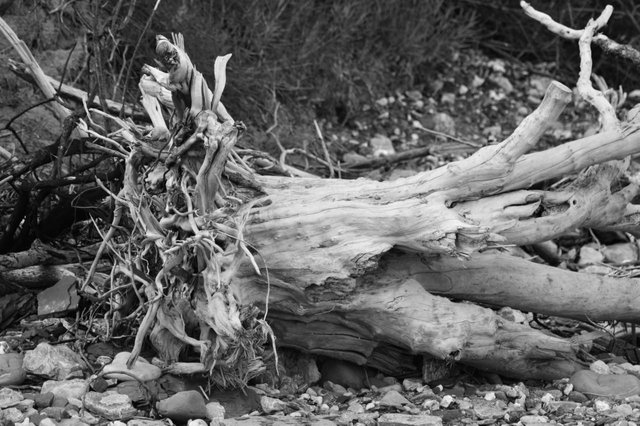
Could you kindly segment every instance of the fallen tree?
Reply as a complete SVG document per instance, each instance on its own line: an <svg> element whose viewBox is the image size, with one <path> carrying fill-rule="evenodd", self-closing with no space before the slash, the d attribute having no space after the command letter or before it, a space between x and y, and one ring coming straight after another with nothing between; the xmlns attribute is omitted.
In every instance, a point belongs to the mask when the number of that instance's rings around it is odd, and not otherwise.
<svg viewBox="0 0 640 426"><path fill-rule="evenodd" d="M614 106L602 91L591 86L591 42L612 12L608 7L600 17L578 33L582 61L578 92L600 112L601 133L540 152L528 153L569 102L573 91L559 82L552 83L539 107L503 142L480 149L469 158L393 182L312 178L261 153L234 146L244 126L234 121L220 102L225 83L227 56L215 60L215 90L211 91L186 54L181 38L158 37L156 51L167 72L146 65L141 85L143 103L155 127L149 135L128 122L101 114L121 127L117 135L104 136L93 122L78 120L79 129L125 162L123 189L111 194L116 203L113 220L81 289L93 293L130 290L141 300L137 310L144 313L130 361L134 361L147 335L167 363L175 363L185 347L192 346L199 352L201 361L181 371L209 371L217 383L241 384L262 371L263 346L270 338L280 345L373 366L389 372L399 371L397 353L422 354L519 378L561 378L583 368L579 353L589 342L562 338L504 318L484 305L503 306L579 319L637 321L639 309L627 301L640 297L635 280L622 281L569 272L486 251L508 245L523 245L552 239L573 228L628 229L638 225L639 211L631 202L638 192L638 177L628 173L630 155L640 152L640 116L634 107L623 122L618 120ZM109 288L91 280L99 260L108 249L116 259ZM114 244L125 211L134 222L128 246ZM550 190L529 189L538 182L567 178ZM166 125L161 108L171 108L174 120ZM261 175L266 164L284 176Z"/></svg>

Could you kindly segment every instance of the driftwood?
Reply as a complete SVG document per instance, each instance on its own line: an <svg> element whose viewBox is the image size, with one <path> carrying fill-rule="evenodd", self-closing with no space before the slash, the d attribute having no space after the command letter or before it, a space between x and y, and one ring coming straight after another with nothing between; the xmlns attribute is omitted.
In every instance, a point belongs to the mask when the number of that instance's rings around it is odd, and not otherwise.
<svg viewBox="0 0 640 426"><path fill-rule="evenodd" d="M576 227L627 230L638 226L639 207L630 203L639 191L638 176L628 174L629 156L640 152L640 115L635 107L622 122L604 93L591 87L591 42L610 16L610 8L577 33L582 60L578 92L600 112L601 132L545 151L529 153L572 98L571 89L553 81L539 107L503 142L480 149L469 158L407 178L386 182L261 175L250 164L252 159L234 148L244 126L234 121L220 102L225 84L227 56L215 60L215 86L212 92L185 52L182 39L158 37L156 51L167 72L145 65L142 83L143 104L155 128L146 139L133 125L119 120L120 134L97 140L126 163L122 190L111 194L117 205L112 223L81 288L104 294L109 288L93 277L101 255L108 247L114 255L111 289L127 287L146 299L145 312L129 362L133 362L147 336L173 371L209 371L214 382L239 385L263 371L264 344L269 342L397 372L401 354L416 354L468 365L513 377L554 379L568 376L583 367L578 353L590 346L588 339L567 339L506 319L487 306L512 308L586 320L638 320L638 309L633 303L640 295L636 281L582 275L496 253L501 246L531 244L555 238ZM125 211L136 226L125 250L112 241ZM193 365L178 364L181 352L189 346L201 356ZM537 183L564 178L564 183L547 190L529 189ZM176 121L167 125L159 103L174 110ZM273 164L275 170L293 170L285 164Z"/></svg>

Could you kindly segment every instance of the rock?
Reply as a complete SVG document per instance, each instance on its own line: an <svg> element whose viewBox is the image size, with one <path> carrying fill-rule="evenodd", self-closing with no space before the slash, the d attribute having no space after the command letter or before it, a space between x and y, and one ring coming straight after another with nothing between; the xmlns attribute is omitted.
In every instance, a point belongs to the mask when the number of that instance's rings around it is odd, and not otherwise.
<svg viewBox="0 0 640 426"><path fill-rule="evenodd" d="M584 266L591 265L601 263L604 261L604 255L597 249L590 246L586 245L581 247L579 257L578 266Z"/></svg>
<svg viewBox="0 0 640 426"><path fill-rule="evenodd" d="M576 390L588 395L620 399L640 394L640 379L632 375L617 375L599 374L589 370L582 370L575 373L570 380Z"/></svg>
<svg viewBox="0 0 640 426"><path fill-rule="evenodd" d="M104 392L106 391L109 386L108 382L102 377L97 377L90 382L90 386L91 390L99 393Z"/></svg>
<svg viewBox="0 0 640 426"><path fill-rule="evenodd" d="M56 421L53 420L49 418L46 417L42 419L38 425L39 426L58 426Z"/></svg>
<svg viewBox="0 0 640 426"><path fill-rule="evenodd" d="M416 415L393 413L384 413L378 419L378 426L385 426L442 426L443 422L440 417L423 414Z"/></svg>
<svg viewBox="0 0 640 426"><path fill-rule="evenodd" d="M436 113L433 118L433 126L435 131L447 134L453 136L456 134L456 125L454 119L447 113L442 112L440 113Z"/></svg>
<svg viewBox="0 0 640 426"><path fill-rule="evenodd" d="M601 413L604 412L608 411L611 409L611 405L609 402L599 399L597 399L594 403L594 407L596 411Z"/></svg>
<svg viewBox="0 0 640 426"><path fill-rule="evenodd" d="M405 391L416 391L423 386L422 382L418 380L408 379L408 378L403 380L402 385Z"/></svg>
<svg viewBox="0 0 640 426"><path fill-rule="evenodd" d="M636 245L632 243L617 243L602 248L602 253L606 261L609 263L619 266L635 264L638 260L638 249Z"/></svg>
<svg viewBox="0 0 640 426"><path fill-rule="evenodd" d="M287 406L287 404L279 399L270 397L265 395L260 397L260 404L263 412L267 414L273 413L279 411L283 411Z"/></svg>
<svg viewBox="0 0 640 426"><path fill-rule="evenodd" d="M212 420L220 420L224 419L225 413L225 408L218 401L213 401L206 404L205 407L207 414L207 419Z"/></svg>
<svg viewBox="0 0 640 426"><path fill-rule="evenodd" d="M376 157L387 156L395 154L395 150L393 146L392 141L388 137L383 135L378 134L371 138L369 143L371 148L373 152L373 156Z"/></svg>
<svg viewBox="0 0 640 426"><path fill-rule="evenodd" d="M23 362L23 368L29 373L57 380L64 380L79 377L83 377L83 370L87 367L82 358L65 345L52 346L45 342L41 342L34 350L26 351Z"/></svg>
<svg viewBox="0 0 640 426"><path fill-rule="evenodd" d="M456 97L456 93L446 92L444 93L443 93L440 99L441 104L446 104L451 105L455 103Z"/></svg>
<svg viewBox="0 0 640 426"><path fill-rule="evenodd" d="M527 426L528 425L536 425L542 423L548 423L549 419L545 416L531 415L525 415L521 417L520 416L520 421L523 425Z"/></svg>
<svg viewBox="0 0 640 426"><path fill-rule="evenodd" d="M121 394L127 395L133 403L144 401L148 399L147 391L143 385L143 384L137 381L127 381L119 383L115 388L115 391Z"/></svg>
<svg viewBox="0 0 640 426"><path fill-rule="evenodd" d="M78 399L82 399L89 389L89 386L87 381L83 379L73 379L71 380L64 380L60 381L50 380L44 382L41 389L41 393L45 394L50 392L55 395L63 397L68 399L73 398Z"/></svg>
<svg viewBox="0 0 640 426"><path fill-rule="evenodd" d="M552 401L548 403L548 407L550 412L556 412L560 415L573 413L576 408L580 406L579 402L569 401Z"/></svg>
<svg viewBox="0 0 640 426"><path fill-rule="evenodd" d="M179 392L170 397L160 401L156 405L158 411L161 415L169 418L178 423L184 423L191 419L200 419L207 418L207 411L204 398L198 391L191 390Z"/></svg>
<svg viewBox="0 0 640 426"><path fill-rule="evenodd" d="M326 389L339 395L344 395L348 390L341 385L333 382L329 380L326 380L323 386Z"/></svg>
<svg viewBox="0 0 640 426"><path fill-rule="evenodd" d="M5 387L5 388L0 389L0 409L3 409L14 406L24 399L23 395L21 393Z"/></svg>
<svg viewBox="0 0 640 426"><path fill-rule="evenodd" d="M14 424L23 422L25 418L24 414L17 408L13 407L8 408L4 409L0 412L0 421L9 422L9 424Z"/></svg>
<svg viewBox="0 0 640 426"><path fill-rule="evenodd" d="M500 88L507 94L511 93L514 89L513 85L510 81L509 79L502 75L496 75L498 76L493 76L489 77L489 80L494 84Z"/></svg>
<svg viewBox="0 0 640 426"><path fill-rule="evenodd" d="M22 366L24 355L19 353L2 353L0 356L0 387L9 386L21 385L26 378L26 372Z"/></svg>
<svg viewBox="0 0 640 426"><path fill-rule="evenodd" d="M68 418L70 417L68 413L66 411L64 407L47 407L42 410L41 409L41 414L45 415L45 416L53 419L57 422L59 422L64 418Z"/></svg>
<svg viewBox="0 0 640 426"><path fill-rule="evenodd" d="M345 153L343 156L343 162L345 166L354 166L361 163L369 161L370 160L366 157L355 152L350 151L350 152Z"/></svg>
<svg viewBox="0 0 640 426"><path fill-rule="evenodd" d="M137 418L139 419L134 419L130 420L127 422L127 426L171 426L174 424L169 420L157 420L145 419L141 419Z"/></svg>
<svg viewBox="0 0 640 426"><path fill-rule="evenodd" d="M482 420L495 419L499 419L503 417L507 411L506 404L502 404L486 400L485 401L479 400L475 402L473 408L473 412L478 418Z"/></svg>
<svg viewBox="0 0 640 426"><path fill-rule="evenodd" d="M571 391L568 395L567 397L569 401L580 403L580 404L585 403L589 401L588 397L582 393L577 391Z"/></svg>
<svg viewBox="0 0 640 426"><path fill-rule="evenodd" d="M395 390L391 390L384 394L379 403L381 407L389 407L402 408L403 404L404 405L412 404L401 394Z"/></svg>
<svg viewBox="0 0 640 426"><path fill-rule="evenodd" d="M108 391L103 393L93 392L88 392L83 399L85 408L100 416L104 417L110 420L128 420L137 414L137 410L134 408L130 399L127 395L123 395L113 391Z"/></svg>
<svg viewBox="0 0 640 426"><path fill-rule="evenodd" d="M610 368L609 367L605 362L601 360L597 360L597 361L592 362L589 367L590 370L596 373L601 374L611 374Z"/></svg>
<svg viewBox="0 0 640 426"><path fill-rule="evenodd" d="M455 398L453 396L449 395L444 395L440 402L440 406L444 408L448 408L448 407L455 402Z"/></svg>
<svg viewBox="0 0 640 426"><path fill-rule="evenodd" d="M121 381L125 381L138 380L143 382L157 379L163 374L160 368L150 363L141 357L138 358L130 370L127 366L127 361L130 355L130 352L119 352L114 358L112 363L104 367L103 372L105 378L112 378ZM121 370L130 374L119 373Z"/></svg>
<svg viewBox="0 0 640 426"><path fill-rule="evenodd" d="M44 316L48 315L66 313L77 309L80 300L75 276L65 276L54 285L46 289L39 292L37 297L38 303L38 316Z"/></svg>

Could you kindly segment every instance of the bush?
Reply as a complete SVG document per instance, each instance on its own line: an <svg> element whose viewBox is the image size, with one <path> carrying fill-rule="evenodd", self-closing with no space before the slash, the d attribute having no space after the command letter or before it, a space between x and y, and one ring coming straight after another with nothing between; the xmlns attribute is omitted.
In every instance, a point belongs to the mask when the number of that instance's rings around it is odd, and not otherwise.
<svg viewBox="0 0 640 426"><path fill-rule="evenodd" d="M474 12L460 6L461 1L433 0L350 0L333 1L311 0L247 1L216 0L200 1L165 2L158 11L152 30L160 33L183 32L188 52L194 62L211 82L214 57L226 53L235 54L229 64L230 76L224 99L233 116L264 126L271 122L275 100L297 115L308 112L312 106L318 115L343 121L353 109L377 94L390 90L428 82L430 72L446 60L451 52L473 42L476 36ZM142 7L150 9L151 1Z"/></svg>

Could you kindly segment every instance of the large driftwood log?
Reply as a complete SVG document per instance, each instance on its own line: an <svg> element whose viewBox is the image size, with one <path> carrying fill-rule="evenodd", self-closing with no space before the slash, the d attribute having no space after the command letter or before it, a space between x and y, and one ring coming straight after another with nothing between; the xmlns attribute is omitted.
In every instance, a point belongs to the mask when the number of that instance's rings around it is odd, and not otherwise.
<svg viewBox="0 0 640 426"><path fill-rule="evenodd" d="M127 163L123 189L113 196L117 205L112 224L83 285L99 293L107 290L91 276L126 210L136 226L133 238L139 243L113 253L116 261L112 275L121 288L131 286L148 301L130 361L135 359L147 334L166 362L176 362L183 347L191 346L200 353L200 362L188 371L208 371L222 380L237 366L233 384L242 383L261 371L260 350L273 328L279 344L397 372L397 353L423 354L521 378L561 378L583 367L577 354L588 341L564 339L502 317L484 305L504 306L583 319L637 319L637 307L620 314L619 303L639 297L633 282L590 277L581 280L571 273L480 250L545 241L576 227L627 229L638 224L638 207L630 203L639 191L637 176L627 176L628 156L640 152L640 115L635 107L621 123L603 93L592 88L590 42L611 14L609 9L578 34L582 61L578 90L600 112L602 132L540 152L529 153L552 122L556 121L573 95L571 89L557 82L551 83L540 106L503 142L480 149L472 157L393 182L264 176L256 173L234 147L241 128L219 102L225 85L227 56L216 59L214 92L210 90L189 59L179 36L172 41L159 36L156 50L168 72L145 66L142 84L144 106L156 127L150 138L169 139L159 144L141 137L139 131L121 120L122 131L107 141ZM174 109L179 121L166 126L157 97ZM529 189L537 183L566 177L566 183L547 190ZM596 294L606 286L615 287L606 299ZM274 170L293 170L284 164L274 164ZM571 294L580 283L581 293Z"/></svg>

